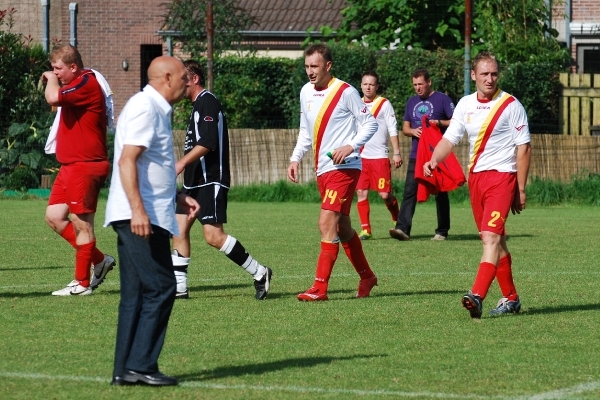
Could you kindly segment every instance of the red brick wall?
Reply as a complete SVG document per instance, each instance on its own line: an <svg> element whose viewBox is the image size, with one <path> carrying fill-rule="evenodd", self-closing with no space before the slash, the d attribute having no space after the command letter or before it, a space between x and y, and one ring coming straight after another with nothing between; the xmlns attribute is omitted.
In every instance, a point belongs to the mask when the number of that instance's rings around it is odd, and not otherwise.
<svg viewBox="0 0 600 400"><path fill-rule="evenodd" d="M162 27L162 16L165 12L164 6L160 6L165 0L130 0L126 1L118 0L78 0L77 5L77 47L81 54L86 67L93 68L101 72L108 81L114 93L114 98L117 115L131 96L140 90L140 44L163 44L162 39L155 33ZM62 28L62 43L68 43L70 36L69 1L61 0ZM127 60L129 64L128 72L122 69L122 60Z"/></svg>
<svg viewBox="0 0 600 400"><path fill-rule="evenodd" d="M573 11L571 20L579 22L596 22L600 21L600 1L596 0L572 0L572 9Z"/></svg>

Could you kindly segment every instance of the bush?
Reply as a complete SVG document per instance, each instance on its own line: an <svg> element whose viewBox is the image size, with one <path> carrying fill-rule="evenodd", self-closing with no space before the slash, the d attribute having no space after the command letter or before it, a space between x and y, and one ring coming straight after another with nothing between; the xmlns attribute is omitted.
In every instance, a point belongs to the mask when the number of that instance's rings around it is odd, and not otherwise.
<svg viewBox="0 0 600 400"><path fill-rule="evenodd" d="M13 23L12 16L16 10L0 10L0 116L0 179L5 187L23 187L34 184L45 170L57 166L56 160L49 157L42 157L41 149L45 142L54 116L45 100L42 88L38 87L39 79L43 71L51 69L46 55L41 45L31 45L31 38L11 32ZM28 179L28 175L33 175L35 180Z"/></svg>
<svg viewBox="0 0 600 400"><path fill-rule="evenodd" d="M28 189L39 188L40 184L36 171L26 166L19 166L13 170L5 177L3 186L8 190L13 190L21 192L27 192Z"/></svg>
<svg viewBox="0 0 600 400"><path fill-rule="evenodd" d="M424 68L428 70L431 76L433 89L446 94L456 103L462 97L464 90L463 86L464 62L460 57L441 49L435 52L419 49L403 50L387 51L380 56L377 61L378 66L377 70L380 76L382 89L385 95L393 105L400 122L408 99L415 95L412 83L412 72L418 68Z"/></svg>

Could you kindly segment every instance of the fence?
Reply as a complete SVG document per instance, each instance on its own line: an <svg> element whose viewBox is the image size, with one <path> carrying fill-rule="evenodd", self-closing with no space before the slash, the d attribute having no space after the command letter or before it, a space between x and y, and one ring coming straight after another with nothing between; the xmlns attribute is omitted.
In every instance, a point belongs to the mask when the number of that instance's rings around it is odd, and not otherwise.
<svg viewBox="0 0 600 400"><path fill-rule="evenodd" d="M600 74L574 74L560 73L560 81L563 85L563 91L559 101L560 114L559 123L562 133L566 135L590 135L590 127L593 125L600 136Z"/></svg>
<svg viewBox="0 0 600 400"><path fill-rule="evenodd" d="M271 183L287 179L287 170L290 156L296 143L298 131L294 129L270 130L230 129L230 156L232 185L245 185L255 183ZM600 173L600 137L593 136L555 135L532 135L532 156L530 168L530 176L566 182L570 180L572 176L581 172ZM314 179L312 151L308 151L300 166L300 182L305 183ZM466 173L469 159L469 147L466 136L455 149L455 153ZM176 131L175 138L176 158L181 157L184 139L184 131ZM407 165L411 140L402 135L400 141L401 152ZM394 179L405 180L406 167L393 171L392 175Z"/></svg>

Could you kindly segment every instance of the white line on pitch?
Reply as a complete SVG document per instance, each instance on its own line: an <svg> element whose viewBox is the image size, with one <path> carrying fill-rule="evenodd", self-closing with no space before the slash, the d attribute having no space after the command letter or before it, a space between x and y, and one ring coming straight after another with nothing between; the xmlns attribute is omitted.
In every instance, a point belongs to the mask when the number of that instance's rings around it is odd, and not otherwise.
<svg viewBox="0 0 600 400"><path fill-rule="evenodd" d="M569 388L560 389L556 390L529 396L525 396L516 398L515 400L548 400L567 399L574 395L581 394L586 392L590 392L596 390L600 390L600 381L595 381L597 382L592 382L580 384Z"/></svg>
<svg viewBox="0 0 600 400"><path fill-rule="evenodd" d="M191 388L201 388L219 390L247 390L281 392L302 393L343 394L378 396L389 396L410 398L421 397L425 397L443 399L508 399L503 396L483 396L471 394L460 394L428 392L411 392L387 390L367 390L353 389L317 388L293 386L234 385L216 384L188 381L182 381L179 386ZM79 382L95 382L108 384L110 380L105 378L95 377L70 376L27 373L5 372L0 372L0 377L36 380L57 380Z"/></svg>
<svg viewBox="0 0 600 400"><path fill-rule="evenodd" d="M434 272L380 273L376 274L380 277L388 276L393 277L418 276L470 276L477 272L476 271ZM591 275L600 274L600 271L566 271L562 272L558 271L547 272L529 271L519 271L517 275L529 275L534 276L542 274L546 276L553 275ZM188 277L188 283L215 282L243 281L245 282L249 280L243 273L238 276L224 276L213 278L192 278ZM4 285L0 286L0 290L28 288L40 288L57 287L57 284L50 284L46 284ZM313 273L303 275L278 275L278 280L293 279L306 279L314 277ZM119 282L115 280L103 282L103 287L110 286L118 286ZM335 277L356 277L356 273L339 273Z"/></svg>

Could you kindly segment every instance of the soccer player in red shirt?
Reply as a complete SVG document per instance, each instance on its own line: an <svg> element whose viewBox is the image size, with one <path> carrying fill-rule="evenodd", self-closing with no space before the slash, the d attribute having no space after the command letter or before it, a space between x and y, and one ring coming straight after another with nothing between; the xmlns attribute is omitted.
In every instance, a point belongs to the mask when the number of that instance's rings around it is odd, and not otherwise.
<svg viewBox="0 0 600 400"><path fill-rule="evenodd" d="M66 288L51 293L58 296L88 295L103 281L106 275L115 265L115 259L97 249L94 231L94 220L99 192L109 173L109 164L107 156L106 137L107 116L104 94L93 72L84 68L80 53L72 45L61 45L51 52L49 58L53 70L44 72L40 80L46 84L45 95L48 104L62 107L57 137L56 156L61 166L52 188L46 212L46 220L49 226L71 244L76 249L75 278ZM94 264L94 273L91 277L90 266Z"/></svg>

